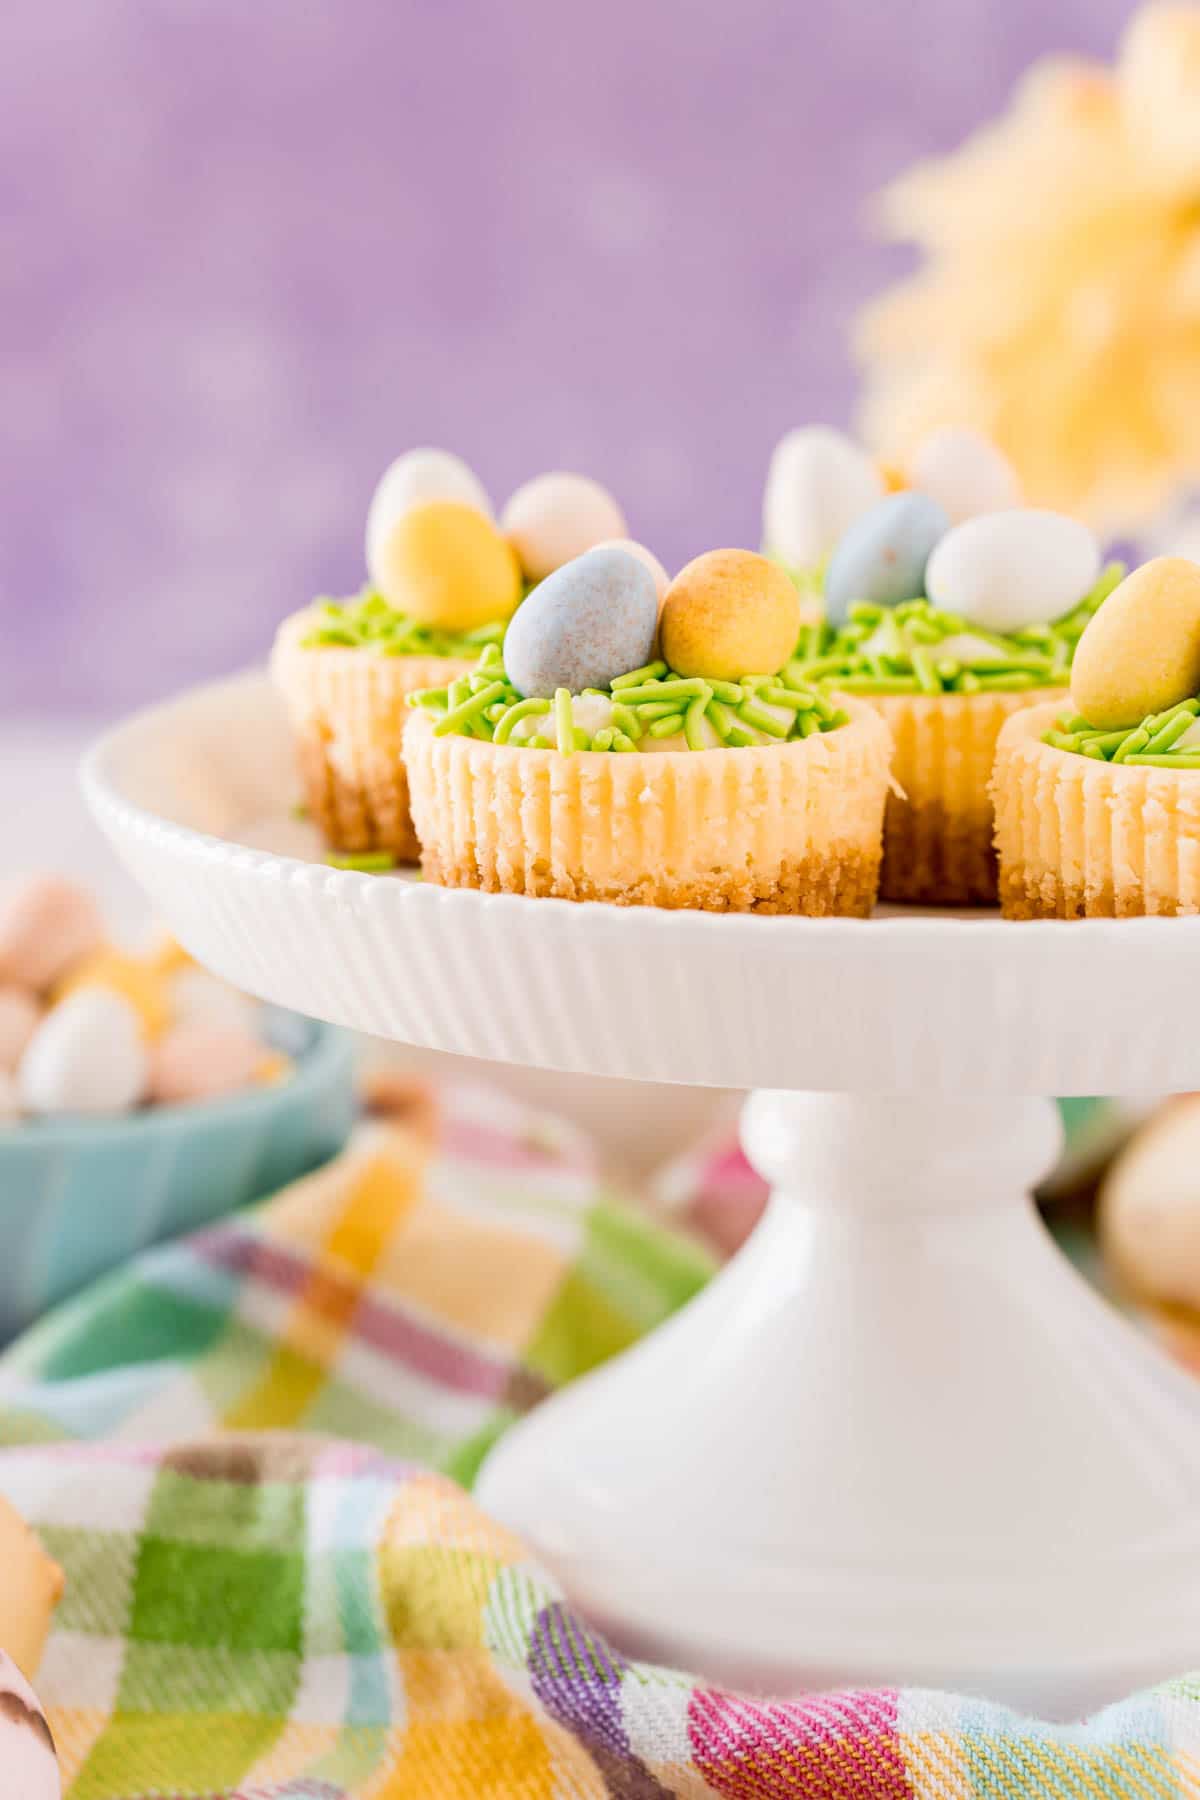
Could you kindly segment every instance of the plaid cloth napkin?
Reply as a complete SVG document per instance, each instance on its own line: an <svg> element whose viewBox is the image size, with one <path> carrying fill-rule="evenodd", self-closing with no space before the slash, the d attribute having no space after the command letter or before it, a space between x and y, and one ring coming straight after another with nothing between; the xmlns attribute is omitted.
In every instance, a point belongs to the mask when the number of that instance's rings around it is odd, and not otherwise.
<svg viewBox="0 0 1200 1800"><path fill-rule="evenodd" d="M625 1661L579 1620L518 1541L486 1519L442 1469L468 1480L499 1430L549 1388L628 1342L692 1293L708 1272L702 1255L606 1198L577 1136L493 1099L452 1094L435 1151L404 1131L366 1131L338 1163L261 1208L185 1244L156 1252L32 1332L0 1365L0 1488L35 1524L68 1573L68 1587L37 1683L58 1742L68 1800L162 1796L240 1800L590 1800L590 1796L837 1800L1169 1800L1200 1794L1200 1677L1169 1684L1072 1728L1045 1727L989 1706L926 1693L886 1691L756 1703L674 1672Z"/></svg>

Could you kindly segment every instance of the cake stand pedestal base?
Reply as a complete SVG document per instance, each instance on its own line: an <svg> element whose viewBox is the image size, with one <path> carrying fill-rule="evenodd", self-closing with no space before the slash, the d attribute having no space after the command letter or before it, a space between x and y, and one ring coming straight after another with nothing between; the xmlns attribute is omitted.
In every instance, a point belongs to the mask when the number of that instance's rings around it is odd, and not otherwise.
<svg viewBox="0 0 1200 1800"><path fill-rule="evenodd" d="M1053 1246L1027 1194L1058 1148L1058 1118L1049 1100L955 1101L758 1091L746 1103L742 1135L749 1158L774 1187L767 1213L749 1243L697 1299L640 1345L554 1398L509 1433L488 1459L480 1483L481 1504L522 1534L579 1606L623 1648L759 1692L791 1693L843 1684L901 1683L954 1688L1062 1719L1200 1663L1200 1391L1090 1289Z"/></svg>

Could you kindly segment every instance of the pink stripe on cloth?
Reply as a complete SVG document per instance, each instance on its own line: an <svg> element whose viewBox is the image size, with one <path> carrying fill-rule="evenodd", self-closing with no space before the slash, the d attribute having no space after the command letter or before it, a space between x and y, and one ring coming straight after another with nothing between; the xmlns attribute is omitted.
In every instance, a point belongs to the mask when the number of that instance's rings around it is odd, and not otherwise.
<svg viewBox="0 0 1200 1800"><path fill-rule="evenodd" d="M346 1333L440 1386L473 1397L494 1401L509 1391L514 1375L513 1365L472 1347L456 1342L435 1328L371 1297L370 1292L324 1268L320 1275L326 1288L358 1296ZM194 1241L195 1250L212 1263L283 1293L296 1296L312 1272L311 1262L279 1245L233 1230L210 1233Z"/></svg>
<svg viewBox="0 0 1200 1800"><path fill-rule="evenodd" d="M761 1800L766 1794L808 1800L818 1794L836 1795L839 1800L912 1800L912 1789L899 1745L897 1694L892 1690L845 1693L792 1702L760 1703L716 1690L696 1688L687 1709L689 1737L697 1769L722 1800Z"/></svg>

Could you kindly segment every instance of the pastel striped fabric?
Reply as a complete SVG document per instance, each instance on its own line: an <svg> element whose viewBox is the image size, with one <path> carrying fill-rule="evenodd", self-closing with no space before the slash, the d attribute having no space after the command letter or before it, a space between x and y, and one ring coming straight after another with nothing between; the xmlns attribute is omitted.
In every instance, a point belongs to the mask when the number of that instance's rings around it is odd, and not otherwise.
<svg viewBox="0 0 1200 1800"><path fill-rule="evenodd" d="M1076 1727L1051 1727L952 1696L887 1690L764 1703L714 1689L685 1674L626 1661L584 1624L518 1541L484 1517L448 1472L468 1482L497 1431L551 1388L651 1327L705 1279L703 1258L605 1197L581 1141L555 1125L477 1095L451 1097L437 1149L402 1131L366 1132L331 1169L188 1244L159 1251L36 1330L0 1362L0 1488L32 1521L69 1576L38 1684L58 1744L68 1800L489 1800L694 1799L759 1800L1167 1800L1200 1795L1200 1674L1138 1697Z"/></svg>

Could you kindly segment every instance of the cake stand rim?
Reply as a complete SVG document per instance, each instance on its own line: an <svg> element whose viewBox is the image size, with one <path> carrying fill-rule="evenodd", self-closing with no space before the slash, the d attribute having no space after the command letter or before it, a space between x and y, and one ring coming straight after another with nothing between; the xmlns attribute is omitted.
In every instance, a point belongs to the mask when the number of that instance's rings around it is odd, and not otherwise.
<svg viewBox="0 0 1200 1800"><path fill-rule="evenodd" d="M174 849L290 882L324 885L343 899L387 893L387 905L465 906L524 915L532 908L568 921L580 932L602 925L630 932L684 931L726 937L738 932L769 930L792 941L820 939L832 946L870 947L876 955L933 944L960 949L969 944L977 954L999 941L1019 955L1054 944L1057 954L1072 945L1071 955L1095 952L1099 944L1180 949L1182 936L1200 941L1200 916L1064 920L1005 920L996 908L946 909L890 906L868 920L844 916L810 917L659 908L438 886L401 871L388 875L335 867L282 852L259 848L185 824L124 794L110 766L132 735L168 720L180 710L241 690L274 696L266 668L257 667L190 688L136 711L107 728L80 758L80 782L91 811Z"/></svg>

